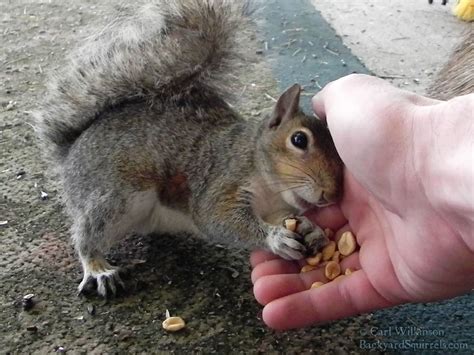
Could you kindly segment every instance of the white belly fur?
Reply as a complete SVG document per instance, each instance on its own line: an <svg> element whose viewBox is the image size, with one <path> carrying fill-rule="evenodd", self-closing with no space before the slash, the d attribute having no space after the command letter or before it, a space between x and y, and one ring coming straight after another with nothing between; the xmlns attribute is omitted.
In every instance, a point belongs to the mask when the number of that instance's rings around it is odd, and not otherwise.
<svg viewBox="0 0 474 355"><path fill-rule="evenodd" d="M165 206L161 204L155 190L136 192L127 204L126 211L121 219L120 223L115 224L113 233L117 235L135 233L143 235L153 233L177 233L181 232L198 233L198 230L189 215Z"/></svg>

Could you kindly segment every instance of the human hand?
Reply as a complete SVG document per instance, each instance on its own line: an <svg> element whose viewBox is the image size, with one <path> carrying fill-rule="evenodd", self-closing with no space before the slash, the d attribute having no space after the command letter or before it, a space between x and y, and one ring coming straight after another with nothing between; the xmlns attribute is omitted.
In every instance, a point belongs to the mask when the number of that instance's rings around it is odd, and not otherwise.
<svg viewBox="0 0 474 355"><path fill-rule="evenodd" d="M275 329L295 328L346 317L408 302L425 302L449 298L470 291L474 286L474 223L472 153L474 94L443 102L433 100L397 89L379 79L362 75L352 75L327 85L313 100L313 108L319 117L326 120L338 151L346 166L344 181L344 195L340 205L309 213L319 225L337 230L336 237L349 227L356 235L360 250L342 261L342 269L349 267L359 270L349 276L315 289L309 289L312 282L325 279L320 270L299 274L301 264L280 259L269 252L257 251L251 255L255 298L264 306L263 317L266 324Z"/></svg>

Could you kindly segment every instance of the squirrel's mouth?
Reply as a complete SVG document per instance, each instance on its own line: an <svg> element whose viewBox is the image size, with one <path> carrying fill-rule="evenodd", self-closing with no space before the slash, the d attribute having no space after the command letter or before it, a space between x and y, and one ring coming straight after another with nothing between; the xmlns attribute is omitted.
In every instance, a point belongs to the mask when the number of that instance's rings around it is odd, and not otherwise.
<svg viewBox="0 0 474 355"><path fill-rule="evenodd" d="M294 199L297 206L304 211L308 210L315 207L319 207L320 208L332 205L335 203L331 201L327 201L324 197L320 197L318 201L314 203L308 201L299 195L295 193L294 195Z"/></svg>
<svg viewBox="0 0 474 355"><path fill-rule="evenodd" d="M315 205L309 202L298 195L296 194L294 194L294 198L296 203L300 209L301 209L304 211L308 210L314 207L315 207Z"/></svg>

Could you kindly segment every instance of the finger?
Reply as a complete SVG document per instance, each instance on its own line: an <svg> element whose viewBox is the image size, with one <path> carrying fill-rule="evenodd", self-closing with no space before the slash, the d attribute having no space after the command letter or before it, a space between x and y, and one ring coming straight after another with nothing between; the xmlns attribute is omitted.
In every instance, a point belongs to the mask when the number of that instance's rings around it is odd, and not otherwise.
<svg viewBox="0 0 474 355"><path fill-rule="evenodd" d="M251 252L250 258L250 262L253 269L255 267L259 264L268 261L276 259L280 259L280 257L266 250L260 249Z"/></svg>
<svg viewBox="0 0 474 355"><path fill-rule="evenodd" d="M316 281L326 280L325 278L323 269L318 269L313 271L299 274L300 273L286 274L274 274L262 277L256 280L253 290L255 298L261 305L266 305L275 300L286 296L308 290L313 282Z"/></svg>
<svg viewBox="0 0 474 355"><path fill-rule="evenodd" d="M439 100L419 95L409 92L407 92L408 99L414 104L418 106L429 106L436 105L443 102Z"/></svg>
<svg viewBox="0 0 474 355"><path fill-rule="evenodd" d="M296 293L302 292L309 289L314 282L319 281L326 283L330 280L326 279L324 267L308 272L300 273L299 270L289 273L289 268L279 274L275 272L279 266L275 265L273 270L268 269L260 271L258 276L254 281L254 295L258 302L265 305L276 299L281 298ZM358 253L356 253L342 260L340 264L342 274L348 268L359 271L360 267Z"/></svg>
<svg viewBox="0 0 474 355"><path fill-rule="evenodd" d="M258 264L252 271L251 276L252 283L254 283L260 278L269 275L278 275L294 273L300 273L300 266L298 262L285 260L278 258L280 259L275 259Z"/></svg>
<svg viewBox="0 0 474 355"><path fill-rule="evenodd" d="M399 89L382 79L364 74L353 74L341 78L332 82L327 85L317 94L312 99L312 106L315 113L320 119L326 121L332 114L327 111L335 109L340 111L345 113L345 115L339 115L338 120L352 120L363 112L356 113L355 111L363 108L367 117L370 117L373 110L383 106L394 100L402 102L410 103L416 106L425 106L438 104L440 101L429 98L404 90ZM331 125L328 121L328 125L332 133L333 129L339 127L339 125ZM341 110L341 102L345 103L345 111ZM362 102L369 103L365 106L360 104ZM354 113L351 115L347 114L350 112ZM342 123L341 126L346 126Z"/></svg>
<svg viewBox="0 0 474 355"><path fill-rule="evenodd" d="M362 96L367 95L366 90L361 88L368 84L372 86L376 86L385 85L390 86L390 84L386 83L381 79L369 75L359 74L351 74L353 75L348 75L332 82L328 84L312 98L312 108L317 117L323 121L326 121L328 115L327 110L335 105L333 104L335 103L339 104L346 101L340 101L349 99L355 95ZM359 102L360 97L357 97L356 101ZM354 92L354 88L359 89Z"/></svg>
<svg viewBox="0 0 474 355"><path fill-rule="evenodd" d="M359 270L348 277L343 278L339 281L329 283L318 288L308 290L277 299L269 303L264 307L263 314L263 320L269 327L281 330L304 327L317 323L322 323L371 311L395 305L395 304L384 299L372 286L363 271Z"/></svg>
<svg viewBox="0 0 474 355"><path fill-rule="evenodd" d="M342 212L339 206L334 205L323 208L312 209L303 214L322 228L328 228L336 230L342 227L347 221Z"/></svg>
<svg viewBox="0 0 474 355"><path fill-rule="evenodd" d="M323 90L319 92L312 98L312 107L315 114L319 119L325 122L326 120L325 100L324 99L324 90Z"/></svg>

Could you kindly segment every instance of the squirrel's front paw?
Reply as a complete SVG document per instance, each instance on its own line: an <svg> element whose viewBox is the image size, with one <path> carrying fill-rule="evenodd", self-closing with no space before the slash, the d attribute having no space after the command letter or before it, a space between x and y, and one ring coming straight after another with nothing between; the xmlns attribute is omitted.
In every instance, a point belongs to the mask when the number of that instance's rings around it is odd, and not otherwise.
<svg viewBox="0 0 474 355"><path fill-rule="evenodd" d="M304 244L302 244L302 238L298 234L294 233L283 227L277 226L272 226L270 229L266 239L267 244L269 248L273 253L278 255L283 258L289 260L298 260L304 258L305 254L306 248Z"/></svg>
<svg viewBox="0 0 474 355"><path fill-rule="evenodd" d="M110 265L104 258L95 258L83 263L84 271L84 276L82 281L78 287L78 293L86 295L96 292L99 295L105 298L116 295L118 289L125 289L125 286L119 275L119 269Z"/></svg>
<svg viewBox="0 0 474 355"><path fill-rule="evenodd" d="M299 234L302 238L305 246L307 255L314 255L320 251L328 244L329 240L322 229L318 226L313 224L307 217L302 216L293 217L298 221L297 226L295 232Z"/></svg>

